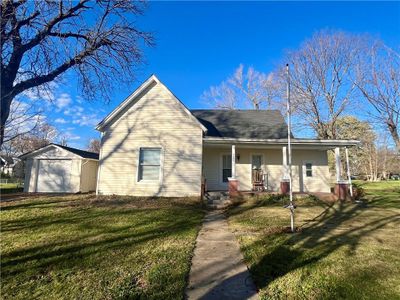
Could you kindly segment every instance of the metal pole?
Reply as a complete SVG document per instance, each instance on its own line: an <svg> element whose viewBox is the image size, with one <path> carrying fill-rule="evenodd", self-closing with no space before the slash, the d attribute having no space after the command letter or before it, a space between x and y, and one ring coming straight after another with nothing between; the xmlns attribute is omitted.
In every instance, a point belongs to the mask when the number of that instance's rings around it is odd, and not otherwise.
<svg viewBox="0 0 400 300"><path fill-rule="evenodd" d="M287 109L288 131L288 157L289 179L289 195L290 203L288 208L290 209L291 229L292 232L294 232L294 210L293 199L292 178L292 160L291 139L291 117L290 96L290 81L289 64L286 65L287 77Z"/></svg>
<svg viewBox="0 0 400 300"><path fill-rule="evenodd" d="M352 198L353 196L352 183L350 170L349 157L348 153L348 149L347 147L345 148L346 162L347 171L348 181L350 190L350 194Z"/></svg>

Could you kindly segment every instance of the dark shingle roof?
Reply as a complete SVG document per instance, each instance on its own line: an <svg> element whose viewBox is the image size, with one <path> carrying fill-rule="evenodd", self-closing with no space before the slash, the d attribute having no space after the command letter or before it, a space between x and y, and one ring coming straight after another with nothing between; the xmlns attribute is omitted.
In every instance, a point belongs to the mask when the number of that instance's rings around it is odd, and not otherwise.
<svg viewBox="0 0 400 300"><path fill-rule="evenodd" d="M274 139L287 138L287 125L279 110L191 110L191 112L208 130L205 136L216 137L237 138Z"/></svg>
<svg viewBox="0 0 400 300"><path fill-rule="evenodd" d="M80 156L84 158L97 159L99 159L99 154L92 152L82 150L65 146L53 143L55 145L64 149Z"/></svg>

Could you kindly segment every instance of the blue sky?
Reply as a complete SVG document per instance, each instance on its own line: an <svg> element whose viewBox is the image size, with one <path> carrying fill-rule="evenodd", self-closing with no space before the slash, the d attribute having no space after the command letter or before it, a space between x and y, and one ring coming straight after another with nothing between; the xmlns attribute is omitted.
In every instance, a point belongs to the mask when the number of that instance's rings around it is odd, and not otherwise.
<svg viewBox="0 0 400 300"><path fill-rule="evenodd" d="M77 89L73 79L67 84L58 86L55 91L57 99L47 110L47 120L62 132L69 136L69 145L84 148L90 138L99 137L93 126L130 94L141 82L154 73L190 108L200 108L206 106L200 99L201 94L212 85L217 85L235 70L241 64L252 66L259 71L270 72L278 65L285 50L297 48L304 39L308 38L315 32L322 29L337 29L355 33L368 33L381 38L392 47L400 47L400 2L177 2L150 2L148 10L138 23L141 29L154 32L157 43L156 48L145 50L147 63L138 74L138 81L134 82L128 87L117 89L110 103L106 104L100 99L94 102L88 102L78 96Z"/></svg>

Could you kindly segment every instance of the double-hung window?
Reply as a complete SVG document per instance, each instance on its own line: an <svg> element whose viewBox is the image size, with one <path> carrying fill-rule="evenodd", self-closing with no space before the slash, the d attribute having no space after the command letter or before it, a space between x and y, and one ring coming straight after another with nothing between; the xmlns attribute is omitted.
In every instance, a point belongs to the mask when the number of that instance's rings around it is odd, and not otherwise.
<svg viewBox="0 0 400 300"><path fill-rule="evenodd" d="M161 169L161 148L140 148L139 163L139 168L138 181L159 181L160 177Z"/></svg>
<svg viewBox="0 0 400 300"><path fill-rule="evenodd" d="M312 171L312 163L306 163L305 166L306 177L311 177L313 176Z"/></svg>

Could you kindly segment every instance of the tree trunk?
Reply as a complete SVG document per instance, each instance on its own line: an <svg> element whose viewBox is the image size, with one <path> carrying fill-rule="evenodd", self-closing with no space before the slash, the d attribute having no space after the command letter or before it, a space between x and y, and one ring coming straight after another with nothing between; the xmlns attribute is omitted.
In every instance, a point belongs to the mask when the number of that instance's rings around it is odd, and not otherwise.
<svg viewBox="0 0 400 300"><path fill-rule="evenodd" d="M2 83L1 90L1 94L0 111L1 109L0 116L0 147L1 147L4 141L5 127L5 125L10 113L10 108L13 98L11 89L4 85L3 86L3 81ZM6 81L8 80L3 80Z"/></svg>
<svg viewBox="0 0 400 300"><path fill-rule="evenodd" d="M399 134L397 130L397 126L392 122L391 124L389 121L388 126L388 128L393 139L395 143L396 147L398 153L400 153L400 139Z"/></svg>

